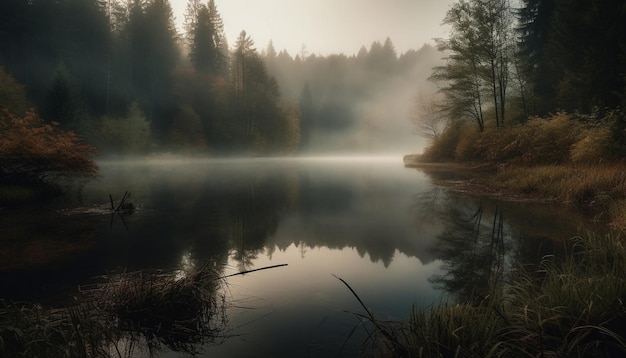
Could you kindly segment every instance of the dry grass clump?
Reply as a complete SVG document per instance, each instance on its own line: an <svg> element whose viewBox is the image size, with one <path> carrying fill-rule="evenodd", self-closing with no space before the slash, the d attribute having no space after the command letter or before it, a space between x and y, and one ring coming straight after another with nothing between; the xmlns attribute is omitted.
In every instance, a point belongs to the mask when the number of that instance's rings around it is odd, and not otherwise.
<svg viewBox="0 0 626 358"><path fill-rule="evenodd" d="M626 165L618 164L606 165L546 165L530 167L507 167L500 169L494 177L488 179L488 184L493 187L508 191L539 195L571 203L589 205L609 204L614 201L626 198Z"/></svg>
<svg viewBox="0 0 626 358"><path fill-rule="evenodd" d="M207 267L184 273L156 271L150 272L140 271L103 277L105 282L87 290L87 294L94 300L98 300L98 308L117 321L122 331L142 333L149 343L159 347L161 343L175 351L194 352L201 345L219 337L225 326L226 321L224 297L215 295L221 282L216 271Z"/></svg>

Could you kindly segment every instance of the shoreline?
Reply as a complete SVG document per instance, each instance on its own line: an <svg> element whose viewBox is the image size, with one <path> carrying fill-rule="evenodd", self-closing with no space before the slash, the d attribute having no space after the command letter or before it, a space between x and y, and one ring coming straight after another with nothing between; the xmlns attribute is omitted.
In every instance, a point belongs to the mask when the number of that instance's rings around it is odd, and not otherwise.
<svg viewBox="0 0 626 358"><path fill-rule="evenodd" d="M626 231L626 164L620 163L585 164L559 164L530 166L503 164L498 165L487 163L454 163L422 162L420 155L410 154L403 157L405 167L421 170L431 177L436 184L457 192L485 196L507 201L518 201L565 205L591 212L603 217L611 226Z"/></svg>

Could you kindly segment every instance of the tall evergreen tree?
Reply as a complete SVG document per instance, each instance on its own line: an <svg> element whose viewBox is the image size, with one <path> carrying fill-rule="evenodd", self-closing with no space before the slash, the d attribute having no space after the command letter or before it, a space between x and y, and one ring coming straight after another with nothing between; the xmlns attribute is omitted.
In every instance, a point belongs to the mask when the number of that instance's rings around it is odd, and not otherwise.
<svg viewBox="0 0 626 358"><path fill-rule="evenodd" d="M265 151L280 148L292 139L291 135L299 135L298 118L284 108L280 102L280 93L277 81L268 74L263 61L254 47L254 42L243 30L237 40L233 54L231 83L232 89L231 105L233 116L233 124L241 134L240 139L243 145L252 150L260 150Z"/></svg>
<svg viewBox="0 0 626 358"><path fill-rule="evenodd" d="M623 24L626 20L626 8L621 0L577 0L573 1L557 0L525 0L519 13L522 55L526 62L525 73L532 86L537 105L536 114L545 114L556 109L571 111L591 112L595 109L613 108L625 104L626 70L626 28Z"/></svg>
<svg viewBox="0 0 626 358"><path fill-rule="evenodd" d="M147 2L139 0L129 0L128 9L128 17L123 32L125 65L129 83L129 98L128 103L136 99L147 118L152 124L152 128L158 137L163 135L169 127L175 106L170 95L172 82L171 74L179 59L179 52L177 44L177 33L174 25L172 9L168 0L151 0Z"/></svg>
<svg viewBox="0 0 626 358"><path fill-rule="evenodd" d="M550 31L554 8L554 0L523 0L522 6L518 11L518 31L520 38L519 48L520 52L520 73L530 85L530 93L528 107L529 114L544 115L553 110L553 100L555 92L556 73L549 68L546 49L550 35Z"/></svg>
<svg viewBox="0 0 626 358"><path fill-rule="evenodd" d="M213 41L215 48L219 50L215 53L216 73L225 77L228 73L228 57L229 49L222 18L218 11L214 0L209 0L207 6L211 23L213 28Z"/></svg>
<svg viewBox="0 0 626 358"><path fill-rule="evenodd" d="M202 6L198 9L197 16L193 30L192 39L189 56L192 64L197 71L203 73L215 73L217 69L217 61L219 50L214 42L215 34L215 30L211 21L209 12L206 6Z"/></svg>
<svg viewBox="0 0 626 358"><path fill-rule="evenodd" d="M80 128L83 111L83 106L82 99L75 81L63 63L61 63L55 72L54 76L48 89L43 112L44 119L60 123L65 129L76 130Z"/></svg>
<svg viewBox="0 0 626 358"><path fill-rule="evenodd" d="M194 32L197 25L198 18L200 10L204 6L200 0L188 0L185 11L184 15L184 19L183 26L185 34L185 39L187 46L191 48L194 41Z"/></svg>
<svg viewBox="0 0 626 358"><path fill-rule="evenodd" d="M301 93L299 102L300 116L301 137L301 141L300 145L301 149L307 150L309 146L313 128L314 128L315 113L313 99L309 84L305 83Z"/></svg>

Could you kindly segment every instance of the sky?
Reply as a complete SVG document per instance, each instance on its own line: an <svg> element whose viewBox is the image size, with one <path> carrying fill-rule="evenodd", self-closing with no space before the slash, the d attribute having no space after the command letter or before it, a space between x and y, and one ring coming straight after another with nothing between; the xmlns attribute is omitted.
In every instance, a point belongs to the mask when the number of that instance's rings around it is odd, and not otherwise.
<svg viewBox="0 0 626 358"><path fill-rule="evenodd" d="M362 46L369 48L372 42L377 41L384 42L388 36L395 46L396 52L400 54L412 49L420 49L425 43L434 44L433 38L447 37L447 28L441 25L447 10L454 0L215 0L217 8L222 17L228 42L232 46L243 29L254 40L257 50L265 50L271 39L276 51L286 50L292 57L303 52L307 55L325 55L342 53L349 56L357 53ZM170 0L179 29L183 20L187 0Z"/></svg>

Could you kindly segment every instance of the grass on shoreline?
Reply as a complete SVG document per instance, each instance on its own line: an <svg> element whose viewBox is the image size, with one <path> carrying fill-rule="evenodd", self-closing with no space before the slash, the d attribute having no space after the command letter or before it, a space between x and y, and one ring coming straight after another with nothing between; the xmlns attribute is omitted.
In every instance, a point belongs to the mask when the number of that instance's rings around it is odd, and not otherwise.
<svg viewBox="0 0 626 358"><path fill-rule="evenodd" d="M371 356L392 357L611 357L626 355L626 337L624 327L626 323L626 277L626 242L621 235L589 236L570 239L565 258L546 257L536 269L520 268L510 279L501 281L490 289L490 293L477 303L442 303L423 310L415 307L408 323L400 330L389 330L379 322L374 322L379 339L374 351L365 352ZM394 332L393 338L389 336L389 332Z"/></svg>
<svg viewBox="0 0 626 358"><path fill-rule="evenodd" d="M472 172L472 189L485 192L499 193L501 197L514 196L521 196L566 204L584 209L588 209L602 216L604 220L621 229L626 229L626 164L619 163L601 164L570 164L529 166L513 165L490 166L485 165L450 163L421 163L418 156L412 156L405 159L405 165L410 167L421 168L426 171L434 169L446 169Z"/></svg>
<svg viewBox="0 0 626 358"><path fill-rule="evenodd" d="M161 271L146 271L128 272L100 277L100 282L81 288L76 301L63 308L46 308L36 304L21 302L12 302L0 299L0 357L133 357L136 350L147 350L155 354L166 348L171 351L180 352L193 356L199 352L204 344L221 342L227 322L225 299L217 290L224 283L217 269L207 264L184 271L165 272Z"/></svg>

